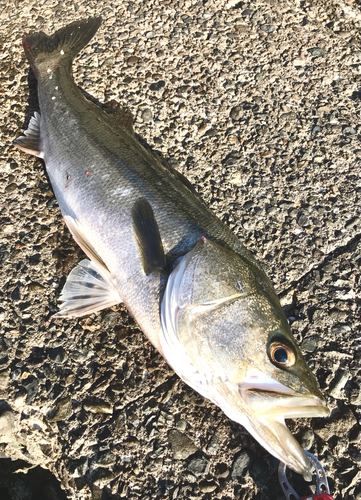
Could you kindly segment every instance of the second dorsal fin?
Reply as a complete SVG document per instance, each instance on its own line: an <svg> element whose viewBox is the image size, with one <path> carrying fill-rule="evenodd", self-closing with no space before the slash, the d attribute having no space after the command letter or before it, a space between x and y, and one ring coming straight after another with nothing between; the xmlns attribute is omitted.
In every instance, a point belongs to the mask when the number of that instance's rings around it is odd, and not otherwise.
<svg viewBox="0 0 361 500"><path fill-rule="evenodd" d="M112 116L116 120L118 125L123 127L133 132L133 123L134 119L132 113L128 108L124 107L114 100L112 100L107 102L102 105L102 109L108 114Z"/></svg>

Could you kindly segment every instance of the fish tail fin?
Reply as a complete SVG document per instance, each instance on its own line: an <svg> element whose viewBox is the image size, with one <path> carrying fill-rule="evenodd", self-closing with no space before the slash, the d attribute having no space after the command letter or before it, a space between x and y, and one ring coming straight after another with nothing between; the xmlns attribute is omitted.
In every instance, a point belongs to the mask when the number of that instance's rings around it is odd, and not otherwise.
<svg viewBox="0 0 361 500"><path fill-rule="evenodd" d="M77 54L84 48L94 35L98 29L102 20L100 17L96 17L74 22L52 34L54 35L49 36L42 32L25 35L23 38L23 44L26 55L36 75L40 73L43 67L47 69L54 63L56 67L60 62L62 64L66 61L70 65Z"/></svg>

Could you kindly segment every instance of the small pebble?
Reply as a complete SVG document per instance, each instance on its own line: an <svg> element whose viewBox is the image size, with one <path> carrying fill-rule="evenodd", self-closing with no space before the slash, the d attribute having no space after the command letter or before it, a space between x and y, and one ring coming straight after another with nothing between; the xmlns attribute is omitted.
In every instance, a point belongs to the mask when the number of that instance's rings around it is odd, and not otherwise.
<svg viewBox="0 0 361 500"><path fill-rule="evenodd" d="M165 85L165 81L161 80L160 81L154 82L149 86L149 89L153 91L157 91L164 87Z"/></svg>
<svg viewBox="0 0 361 500"><path fill-rule="evenodd" d="M89 411L93 413L97 413L112 414L113 410L112 406L108 403L102 402L93 403L87 402L88 403L84 403L83 407L85 411Z"/></svg>
<svg viewBox="0 0 361 500"><path fill-rule="evenodd" d="M127 59L127 65L130 66L135 66L138 62L140 59L140 58L136 56L132 56Z"/></svg>
<svg viewBox="0 0 361 500"><path fill-rule="evenodd" d="M328 392L331 397L338 399L342 396L342 392L349 378L349 374L345 370L341 369L339 369L330 385L330 388Z"/></svg>
<svg viewBox="0 0 361 500"><path fill-rule="evenodd" d="M325 419L323 421L323 427L319 429L315 429L315 433L322 439L327 442L331 438L334 436L345 437L350 430L358 423L356 418L350 408L346 407L344 410L331 418Z"/></svg>
<svg viewBox="0 0 361 500"><path fill-rule="evenodd" d="M223 463L218 463L215 468L215 472L216 476L223 478L224 478L228 477L229 473L229 470L227 464Z"/></svg>
<svg viewBox="0 0 361 500"><path fill-rule="evenodd" d="M323 49L317 47L313 47L313 48L308 49L308 52L314 57L324 57L326 55L326 51Z"/></svg>
<svg viewBox="0 0 361 500"><path fill-rule="evenodd" d="M177 430L171 430L168 434L168 438L171 448L174 459L185 459L197 451L197 448L191 439L185 434Z"/></svg>
<svg viewBox="0 0 361 500"><path fill-rule="evenodd" d="M236 106L232 108L230 112L230 118L233 120L239 120L243 115L243 108L240 106Z"/></svg>
<svg viewBox="0 0 361 500"><path fill-rule="evenodd" d="M143 122L151 122L153 120L153 116L151 110L147 108L148 109L144 109L141 114L141 118Z"/></svg>
<svg viewBox="0 0 361 500"><path fill-rule="evenodd" d="M216 490L218 485L213 481L201 481L199 486L201 491L204 493L211 493Z"/></svg>
<svg viewBox="0 0 361 500"><path fill-rule="evenodd" d="M198 458L191 460L191 461L188 465L188 470L190 471L197 476L204 474L207 474L209 469L209 461L204 457L200 457L202 458Z"/></svg>
<svg viewBox="0 0 361 500"><path fill-rule="evenodd" d="M310 450L313 444L314 440L314 432L310 429L303 429L300 434L299 439L300 444L302 448L306 450Z"/></svg>
<svg viewBox="0 0 361 500"><path fill-rule="evenodd" d="M176 428L181 431L185 430L187 426L187 424L185 420L181 419L176 423Z"/></svg>
<svg viewBox="0 0 361 500"><path fill-rule="evenodd" d="M249 452L245 451L242 451L238 456L233 463L231 474L232 479L236 479L244 476L246 471L249 467L251 462L251 458Z"/></svg>
<svg viewBox="0 0 361 500"><path fill-rule="evenodd" d="M6 436L8 437L12 435L15 429L15 417L13 412L9 410L6 411L0 415L0 436Z"/></svg>

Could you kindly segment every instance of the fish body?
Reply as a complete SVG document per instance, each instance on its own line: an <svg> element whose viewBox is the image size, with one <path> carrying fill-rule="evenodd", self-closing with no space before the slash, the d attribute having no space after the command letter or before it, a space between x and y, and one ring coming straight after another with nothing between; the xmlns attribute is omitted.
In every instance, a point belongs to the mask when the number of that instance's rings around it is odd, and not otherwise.
<svg viewBox="0 0 361 500"><path fill-rule="evenodd" d="M284 424L284 416L320 416L328 413L324 401L295 341L271 283L256 260L243 246L233 232L212 213L178 172L169 168L154 154L144 148L135 138L129 113L122 109L108 111L86 99L74 82L71 72L72 59L90 40L100 25L99 17L71 24L49 37L42 32L25 36L23 42L25 51L37 78L40 113L33 117L25 134L14 141L17 147L43 158L56 197L68 227L89 258L78 265L70 274L61 297L64 302L58 315L79 316L123 301L148 338L187 383L220 406L230 417L244 425L264 447L295 470L302 472L309 467L305 455Z"/></svg>

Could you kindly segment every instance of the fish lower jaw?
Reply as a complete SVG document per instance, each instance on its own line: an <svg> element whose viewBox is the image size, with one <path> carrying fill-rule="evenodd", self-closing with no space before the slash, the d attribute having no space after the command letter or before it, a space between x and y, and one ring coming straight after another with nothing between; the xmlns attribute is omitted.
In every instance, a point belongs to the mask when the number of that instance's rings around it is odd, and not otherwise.
<svg viewBox="0 0 361 500"><path fill-rule="evenodd" d="M242 410L233 408L232 406L220 405L222 409L229 418L243 426L258 442L262 447L277 459L286 464L286 466L298 473L303 474L308 470L310 466L309 461L303 450L288 428L285 423L285 419L281 416L260 417L253 415L249 408L245 405Z"/></svg>
<svg viewBox="0 0 361 500"><path fill-rule="evenodd" d="M246 425L245 426L249 431L266 450L276 458L285 464L289 468L300 474L304 474L310 467L309 461L303 450L286 425L283 417L274 418L263 418L258 420L257 430Z"/></svg>
<svg viewBox="0 0 361 500"><path fill-rule="evenodd" d="M271 448L270 452L288 467L300 474L304 474L310 467L310 462L300 445L287 427L283 418L277 419L265 419L264 423L274 435L274 436L277 441L277 445L275 448Z"/></svg>

